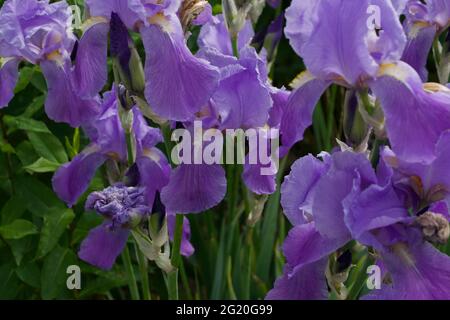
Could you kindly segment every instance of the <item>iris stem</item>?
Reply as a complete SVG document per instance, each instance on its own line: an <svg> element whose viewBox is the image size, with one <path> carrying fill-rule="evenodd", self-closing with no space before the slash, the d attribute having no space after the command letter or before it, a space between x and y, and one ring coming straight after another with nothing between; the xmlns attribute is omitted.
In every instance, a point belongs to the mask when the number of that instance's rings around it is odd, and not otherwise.
<svg viewBox="0 0 450 320"><path fill-rule="evenodd" d="M174 236L173 246L171 259L171 263L174 269L169 273L167 275L167 281L169 300L178 300L179 298L178 281L178 277L179 267L181 259L181 252L180 252L182 236L183 228L183 220L184 216L179 214L176 217L176 222Z"/></svg>
<svg viewBox="0 0 450 320"><path fill-rule="evenodd" d="M231 42L232 46L233 54L236 58L239 58L239 54L238 41L238 37L237 35L232 37L231 38Z"/></svg>
<svg viewBox="0 0 450 320"><path fill-rule="evenodd" d="M128 246L126 245L123 251L122 256L128 281L131 296L132 300L138 300L140 299L136 279L133 268L129 251Z"/></svg>
<svg viewBox="0 0 450 320"><path fill-rule="evenodd" d="M356 300L359 296L362 289L365 284L367 277L366 269L372 264L372 262L368 253L361 258L356 268L360 267L361 269L359 270L354 283L353 284L350 289L347 298L347 300Z"/></svg>
<svg viewBox="0 0 450 320"><path fill-rule="evenodd" d="M147 267L148 269L148 263L146 258L143 254L138 248L139 247L135 246L136 250L136 254L138 258L138 263L141 276L141 282L143 298L145 300L151 300L151 295L149 281L148 272Z"/></svg>

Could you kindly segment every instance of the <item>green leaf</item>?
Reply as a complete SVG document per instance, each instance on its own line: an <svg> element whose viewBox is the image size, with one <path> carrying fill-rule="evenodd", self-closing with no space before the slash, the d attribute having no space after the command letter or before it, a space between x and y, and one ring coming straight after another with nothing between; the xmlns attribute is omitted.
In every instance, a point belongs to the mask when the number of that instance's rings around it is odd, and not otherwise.
<svg viewBox="0 0 450 320"><path fill-rule="evenodd" d="M15 267L14 263L10 263L0 266L0 299L14 299L19 291L20 287L20 283L14 269Z"/></svg>
<svg viewBox="0 0 450 320"><path fill-rule="evenodd" d="M56 138L53 134L32 132L27 132L28 137L34 148L39 155L44 158L57 163L64 163L68 161L68 157L62 144L57 137Z"/></svg>
<svg viewBox="0 0 450 320"><path fill-rule="evenodd" d="M22 91L27 87L31 80L33 76L35 71L35 67L24 66L26 67L24 67L20 69L19 78L16 85L14 92L14 94L16 94Z"/></svg>
<svg viewBox="0 0 450 320"><path fill-rule="evenodd" d="M16 178L17 184L16 182L17 193L23 200L26 204L29 211L39 217L43 217L54 207L62 208L66 209L66 206L55 194L48 186L32 176L20 176Z"/></svg>
<svg viewBox="0 0 450 320"><path fill-rule="evenodd" d="M74 219L75 215L71 209L66 209L62 210L59 208L52 208L49 213L44 216L44 221L40 237L37 253L37 258L42 258L52 250L56 245L67 227Z"/></svg>
<svg viewBox="0 0 450 320"><path fill-rule="evenodd" d="M27 140L23 140L16 148L16 154L23 166L27 166L35 162L39 157L31 143Z"/></svg>
<svg viewBox="0 0 450 320"><path fill-rule="evenodd" d="M46 95L44 94L33 99L33 100L26 108L22 115L22 117L31 118L34 114L40 110L41 110L44 105L45 99L46 99Z"/></svg>
<svg viewBox="0 0 450 320"><path fill-rule="evenodd" d="M43 299L54 299L60 297L66 293L67 293L66 281L68 276L66 272L68 267L71 265L76 265L78 261L76 256L70 249L57 246L44 260L41 276L41 295Z"/></svg>
<svg viewBox="0 0 450 320"><path fill-rule="evenodd" d="M33 119L20 116L15 117L6 115L3 119L5 123L9 128L8 133L9 134L16 130L22 130L30 132L46 133L51 134L51 133L44 122L35 120Z"/></svg>
<svg viewBox="0 0 450 320"><path fill-rule="evenodd" d="M0 226L0 235L5 239L20 239L24 237L30 235L35 234L37 233L37 229L35 225L29 221L21 219L18 219L7 225L4 225Z"/></svg>
<svg viewBox="0 0 450 320"><path fill-rule="evenodd" d="M31 173L37 172L36 173L54 172L59 168L60 164L46 159L41 157L35 162L30 165L24 167L24 169Z"/></svg>
<svg viewBox="0 0 450 320"><path fill-rule="evenodd" d="M36 88L43 93L46 93L47 91L47 86L45 78L43 76L42 72L39 71L41 70L36 69L31 80L32 85Z"/></svg>
<svg viewBox="0 0 450 320"><path fill-rule="evenodd" d="M5 204L0 212L0 220L2 225L4 225L8 224L21 217L26 210L26 204L21 197L15 195L10 198Z"/></svg>
<svg viewBox="0 0 450 320"><path fill-rule="evenodd" d="M32 237L24 237L24 238L16 240L5 240L8 244L14 257L15 261L18 266L21 265L22 260L26 253L28 253L32 248Z"/></svg>
<svg viewBox="0 0 450 320"><path fill-rule="evenodd" d="M19 267L16 269L16 273L20 280L22 281L28 285L35 288L40 288L40 272L41 272L37 263L35 262L30 262L23 264Z"/></svg>

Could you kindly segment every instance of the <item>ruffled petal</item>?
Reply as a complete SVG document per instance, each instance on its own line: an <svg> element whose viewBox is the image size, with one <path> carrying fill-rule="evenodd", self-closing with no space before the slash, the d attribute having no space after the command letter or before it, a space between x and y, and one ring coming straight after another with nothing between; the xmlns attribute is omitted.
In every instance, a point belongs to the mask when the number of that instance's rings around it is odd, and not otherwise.
<svg viewBox="0 0 450 320"><path fill-rule="evenodd" d="M0 66L0 108L6 107L14 95L14 91L18 78L18 68L19 60L13 59L8 61L2 66Z"/></svg>
<svg viewBox="0 0 450 320"><path fill-rule="evenodd" d="M69 206L73 206L81 195L86 191L98 167L99 167L106 161L106 157L96 152L90 152L86 150L78 155L69 162L60 167L53 177L52 181L53 189L60 199L66 202Z"/></svg>
<svg viewBox="0 0 450 320"><path fill-rule="evenodd" d="M179 121L192 120L197 112L207 104L218 85L219 77L219 71L204 60L196 58L189 50L186 45L178 19L172 17L170 21L164 21L170 25L162 27L158 25L152 25L141 28L141 32L146 52L146 62L145 66L146 84L145 94L150 105L156 114L167 119Z"/></svg>
<svg viewBox="0 0 450 320"><path fill-rule="evenodd" d="M446 90L435 92L428 91L423 88L421 79L412 67L402 62L383 66L377 80L373 81L370 86L374 93L381 103L386 119L387 133L394 151L398 156L412 162L429 161L435 157L435 146L439 138L444 131L450 128L450 91Z"/></svg>
<svg viewBox="0 0 450 320"><path fill-rule="evenodd" d="M332 79L343 78L347 83L354 85L358 83L359 79L376 75L379 61L399 59L406 41L401 24L398 20L397 14L389 1L371 0L350 1L338 0L326 0L322 1L308 0L294 0L291 5L286 11L287 24L285 29L285 33L295 51L303 58L306 66L311 73L323 79ZM381 12L381 27L383 31L379 37L374 30L370 30L367 25L370 16L367 12L370 5L377 5Z"/></svg>
<svg viewBox="0 0 450 320"><path fill-rule="evenodd" d="M327 167L325 163L310 155L309 155L298 160L292 165L290 174L286 176L281 187L281 203L284 213L293 225L303 224L308 222L308 218L313 218L305 216L312 213L312 201L316 190L315 186L324 173L326 173Z"/></svg>
<svg viewBox="0 0 450 320"><path fill-rule="evenodd" d="M355 239L359 239L363 233L376 229L392 225L409 219L409 216L402 200L398 197L391 185L384 186L372 185L361 193L359 181L355 181L352 194L344 200L345 214L345 221L352 234Z"/></svg>
<svg viewBox="0 0 450 320"><path fill-rule="evenodd" d="M350 232L344 221L344 201L353 191L354 182L359 179L364 188L369 185L377 182L377 178L373 169L370 163L364 154L358 154L350 152L339 152L332 155L332 164L330 170L317 183L316 187L319 192L313 199L312 208L313 215L316 226L320 233L330 238L351 238Z"/></svg>
<svg viewBox="0 0 450 320"><path fill-rule="evenodd" d="M161 198L168 212L185 213L199 213L215 206L223 199L226 193L226 181L224 169L219 165L205 165L183 164L172 171L169 184L162 190Z"/></svg>
<svg viewBox="0 0 450 320"><path fill-rule="evenodd" d="M118 229L112 230L107 227L108 223L105 223L93 229L92 229L82 243L78 254L79 258L99 268L106 270L111 269L115 262L117 257L118 257L126 245L129 234L129 229Z"/></svg>

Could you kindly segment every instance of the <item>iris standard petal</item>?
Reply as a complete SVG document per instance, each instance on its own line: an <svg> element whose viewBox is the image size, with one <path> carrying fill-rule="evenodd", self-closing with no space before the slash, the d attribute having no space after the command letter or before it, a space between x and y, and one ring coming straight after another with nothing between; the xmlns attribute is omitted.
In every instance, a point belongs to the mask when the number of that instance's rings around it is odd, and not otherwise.
<svg viewBox="0 0 450 320"><path fill-rule="evenodd" d="M402 56L401 60L407 63L415 69L420 76L423 81L426 81L428 77L428 72L426 68L429 53L433 43L436 33L436 27L434 26L419 24L414 24L407 27L406 31L408 37L408 41Z"/></svg>
<svg viewBox="0 0 450 320"><path fill-rule="evenodd" d="M74 81L76 82L77 90L77 94L83 97L94 97L101 91L107 80L107 50L109 25L106 23L96 23L88 28L84 33L79 42L74 70Z"/></svg>
<svg viewBox="0 0 450 320"><path fill-rule="evenodd" d="M215 16L201 28L197 43L200 48L213 48L225 55L233 56L233 51L231 41L231 39L222 14ZM250 20L247 20L244 26L238 35L238 48L239 50L250 44L254 34L253 28Z"/></svg>
<svg viewBox="0 0 450 320"><path fill-rule="evenodd" d="M361 0L355 1L337 0L325 0L321 1L309 0L294 0L291 5L286 11L286 23L285 33L295 51L303 58L306 66L311 73L323 79L342 79L350 85L355 85L363 78L376 76L379 61L391 60L395 58L400 58L406 39L396 13L390 2L383 0ZM380 27L384 30L379 35L369 27L370 17L368 10L371 5L376 5L380 11L382 18Z"/></svg>

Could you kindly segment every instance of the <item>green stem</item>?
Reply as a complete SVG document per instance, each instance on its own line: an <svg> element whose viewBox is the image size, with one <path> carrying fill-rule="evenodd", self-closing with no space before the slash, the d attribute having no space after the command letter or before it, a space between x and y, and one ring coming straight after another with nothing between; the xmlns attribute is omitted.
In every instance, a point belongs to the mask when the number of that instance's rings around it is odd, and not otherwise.
<svg viewBox="0 0 450 320"><path fill-rule="evenodd" d="M233 36L231 39L233 54L236 58L239 58L239 54L238 41L238 36Z"/></svg>
<svg viewBox="0 0 450 320"><path fill-rule="evenodd" d="M178 285L178 270L180 263L181 259L181 255L180 251L182 235L183 227L183 220L184 216L179 214L176 217L175 233L174 234L173 247L171 259L171 263L174 269L174 270L167 274L167 281L169 300L179 300Z"/></svg>
<svg viewBox="0 0 450 320"><path fill-rule="evenodd" d="M126 135L127 148L128 158L128 165L131 167L134 163L134 157L133 153L132 140L133 138L131 133L129 132L127 132Z"/></svg>
<svg viewBox="0 0 450 320"><path fill-rule="evenodd" d="M123 263L124 261L125 270L127 275L128 283L131 295L132 300L138 300L140 299L139 294L137 283L133 268L129 251L128 246L126 245L122 253Z"/></svg>
<svg viewBox="0 0 450 320"><path fill-rule="evenodd" d="M368 254L367 254L359 261L357 267L355 268L359 268L355 281L351 287L348 294L347 299L350 300L356 300L359 296L362 289L366 282L367 276L366 270L372 263L372 262Z"/></svg>
<svg viewBox="0 0 450 320"><path fill-rule="evenodd" d="M146 258L143 254L138 248L139 247L135 246L138 259L138 263L141 277L141 282L143 298L145 300L151 300L151 295L149 281L148 272L147 267L148 269L148 263Z"/></svg>

